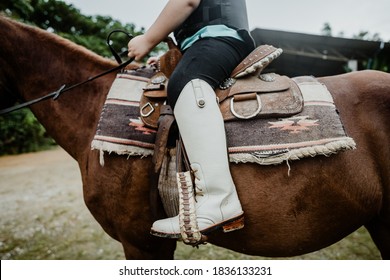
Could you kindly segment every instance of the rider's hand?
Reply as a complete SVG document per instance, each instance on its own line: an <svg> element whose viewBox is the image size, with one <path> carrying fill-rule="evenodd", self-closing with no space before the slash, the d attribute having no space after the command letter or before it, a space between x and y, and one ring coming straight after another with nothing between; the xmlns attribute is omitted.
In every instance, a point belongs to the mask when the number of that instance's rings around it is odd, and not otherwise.
<svg viewBox="0 0 390 280"><path fill-rule="evenodd" d="M147 60L147 64L150 65L156 65L158 62L159 58L157 57L151 57Z"/></svg>
<svg viewBox="0 0 390 280"><path fill-rule="evenodd" d="M150 52L154 47L154 45L150 42L149 41L145 35L139 35L130 40L128 44L128 56L132 58L134 57L136 61L140 60Z"/></svg>

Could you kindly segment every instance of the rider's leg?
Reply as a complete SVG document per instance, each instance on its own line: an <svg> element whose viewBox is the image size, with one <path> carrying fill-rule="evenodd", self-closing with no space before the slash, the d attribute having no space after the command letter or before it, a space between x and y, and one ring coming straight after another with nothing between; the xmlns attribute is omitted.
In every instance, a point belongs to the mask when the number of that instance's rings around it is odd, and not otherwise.
<svg viewBox="0 0 390 280"><path fill-rule="evenodd" d="M244 226L242 217L243 213L232 177L229 170L229 166L224 125L214 91L207 83L199 79L194 79L185 86L176 104L174 113L179 129L195 178L197 224L202 234L226 225L225 229L229 228L229 231L239 229ZM152 234L168 237L177 237L180 233L179 216L157 221L152 226Z"/></svg>
<svg viewBox="0 0 390 280"><path fill-rule="evenodd" d="M219 227L223 224L236 220L241 221L233 225L231 230L240 228L244 225L240 219L243 213L229 169L224 125L214 91L221 81L228 77L233 70L253 49L251 45L232 38L206 38L198 41L184 53L183 57L170 78L168 86L169 103L173 108L183 142L196 179L196 188L197 192L196 201L197 222L201 231L205 232ZM174 217L158 221L153 224L151 232L156 235L168 237L180 237L179 217Z"/></svg>

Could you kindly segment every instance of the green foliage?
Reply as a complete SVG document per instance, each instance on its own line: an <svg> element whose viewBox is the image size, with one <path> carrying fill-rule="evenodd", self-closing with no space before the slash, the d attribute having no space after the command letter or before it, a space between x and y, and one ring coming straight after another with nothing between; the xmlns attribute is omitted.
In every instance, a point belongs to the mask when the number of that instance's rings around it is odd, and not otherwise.
<svg viewBox="0 0 390 280"><path fill-rule="evenodd" d="M42 126L36 119L29 109L24 109L10 113L5 116L0 116L0 155L11 154L17 154L21 153L41 150L55 144L53 140L46 134L45 130Z"/></svg>
<svg viewBox="0 0 390 280"><path fill-rule="evenodd" d="M367 61L363 61L363 64L362 62L364 69L366 69L377 70L385 72L390 72L390 57L383 55L379 55L372 59L368 59Z"/></svg>
<svg viewBox="0 0 390 280"><path fill-rule="evenodd" d="M368 31L361 31L351 37L354 39L378 42L378 49L377 53L373 54L373 57L368 58L365 60L361 61L363 69L380 70L378 71L389 72L390 70L390 58L388 54L381 51L383 46L379 47L379 43L384 44L384 42L381 38L379 33L372 33ZM332 37L332 28L329 23L324 23L321 33L324 36L328 36ZM346 65L344 71L349 72L350 70ZM338 36L343 38L343 31Z"/></svg>
<svg viewBox="0 0 390 280"><path fill-rule="evenodd" d="M57 34L85 47L105 57L112 57L111 53L106 44L107 35L113 30L119 29L124 30L135 36L141 34L145 31L144 28L137 29L135 24L129 23L124 24L108 16L102 16L98 15L92 16L86 16L81 14L79 9L75 8L72 4L68 4L57 0L2 0L0 4L0 10L8 16L28 24L36 25L41 28ZM117 52L121 52L126 51L129 38L123 34L118 34L113 37L112 45ZM154 55L159 52L166 50L165 45L159 45L150 55Z"/></svg>
<svg viewBox="0 0 390 280"><path fill-rule="evenodd" d="M86 16L81 14L79 10L72 5L56 0L1 0L0 5L0 13L27 24L34 25L43 29L57 34L89 49L102 56L112 58L112 54L106 44L107 37L110 32L117 29L125 30L134 36L143 33L144 29L136 29L135 25L129 23L123 24L119 21L107 16ZM28 109L9 114L5 116L0 116L0 155L7 153L13 154L37 150L40 146L52 142L47 137L43 128ZM127 45L129 38L125 35L121 33L116 33L112 38L111 44L117 53L124 52L126 56ZM166 50L166 45L160 45L149 55L155 55Z"/></svg>
<svg viewBox="0 0 390 280"><path fill-rule="evenodd" d="M366 60L362 61L363 68L366 69L377 70L385 72L389 72L390 70L389 68L390 64L390 58L387 52L382 52L383 46L384 48L384 43L380 37L381 36L377 33L371 34L370 32L366 31L362 31L352 37L355 39L364 40L366 40L378 42L378 49L376 53L371 57Z"/></svg>

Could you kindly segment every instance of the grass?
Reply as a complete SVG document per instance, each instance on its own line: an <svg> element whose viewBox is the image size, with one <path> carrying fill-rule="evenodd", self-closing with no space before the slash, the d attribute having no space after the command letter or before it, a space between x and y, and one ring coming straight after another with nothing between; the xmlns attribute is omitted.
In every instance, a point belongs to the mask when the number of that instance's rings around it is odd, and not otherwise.
<svg viewBox="0 0 390 280"><path fill-rule="evenodd" d="M269 258L245 255L209 244L204 246L200 246L199 249L193 248L179 242L175 257L179 259L212 260L212 259L223 260L229 260L233 259L248 260L280 259L303 260L367 260L380 259L380 255L372 241L368 233L364 228L360 228L360 229L339 242L319 251L303 255L290 258Z"/></svg>
<svg viewBox="0 0 390 280"><path fill-rule="evenodd" d="M40 217L35 217L36 225L23 231L23 233L13 231L17 225L13 224L3 225L1 230L0 251L0 259L28 260L32 259L41 260L120 260L124 258L121 245L106 235L94 221L86 221L80 220L80 217L72 216L67 223L51 223L47 224L44 218ZM286 259L319 260L364 260L381 259L378 251L372 242L367 231L361 228L343 240L325 249L313 253ZM234 259L245 260L253 260L270 259L261 257L245 255L209 244L194 248L179 242L175 255L175 259L209 260L230 260Z"/></svg>

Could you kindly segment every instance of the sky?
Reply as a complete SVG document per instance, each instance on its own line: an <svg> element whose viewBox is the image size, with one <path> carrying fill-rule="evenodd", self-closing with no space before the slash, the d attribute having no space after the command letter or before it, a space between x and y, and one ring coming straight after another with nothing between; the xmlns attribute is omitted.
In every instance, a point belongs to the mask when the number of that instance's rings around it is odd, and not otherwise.
<svg viewBox="0 0 390 280"><path fill-rule="evenodd" d="M279 0L275 1L253 0L246 0L249 20L250 29L259 28L303 33L319 35L325 23L329 23L332 28L333 36L338 36L342 32L344 38L350 38L361 31L368 31L370 34L379 33L381 39L387 42L390 41L390 0L324 0L320 1L316 0ZM64 0L67 4L72 4L85 15L106 15L125 23L134 23L138 29L142 27L148 29L168 1L169 0Z"/></svg>

